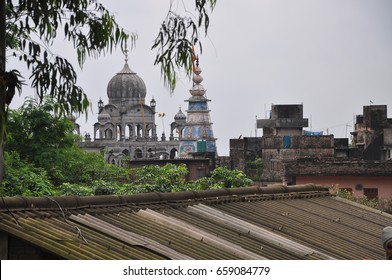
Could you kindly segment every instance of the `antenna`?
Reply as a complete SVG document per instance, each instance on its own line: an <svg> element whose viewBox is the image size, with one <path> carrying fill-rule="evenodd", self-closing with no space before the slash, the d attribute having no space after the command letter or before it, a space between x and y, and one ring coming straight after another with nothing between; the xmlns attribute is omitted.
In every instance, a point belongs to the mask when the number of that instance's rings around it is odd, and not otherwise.
<svg viewBox="0 0 392 280"><path fill-rule="evenodd" d="M346 131L345 138L347 138L347 128L349 127L353 127L347 123L346 126Z"/></svg>
<svg viewBox="0 0 392 280"><path fill-rule="evenodd" d="M265 119L267 119L267 115L266 104L264 104L264 109Z"/></svg>
<svg viewBox="0 0 392 280"><path fill-rule="evenodd" d="M255 117L256 122L255 123L255 137L257 137L257 114Z"/></svg>

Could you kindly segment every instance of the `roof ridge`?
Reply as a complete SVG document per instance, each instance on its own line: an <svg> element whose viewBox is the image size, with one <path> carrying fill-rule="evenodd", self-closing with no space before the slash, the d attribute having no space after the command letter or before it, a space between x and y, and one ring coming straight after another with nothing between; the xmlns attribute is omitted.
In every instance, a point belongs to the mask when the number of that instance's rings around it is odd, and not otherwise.
<svg viewBox="0 0 392 280"><path fill-rule="evenodd" d="M68 196L46 197L25 197L21 196L9 197L3 197L0 201L0 212L11 211L20 211L33 209L48 210L59 210L59 207L65 209L75 209L101 207L128 206L133 206L151 204L163 204L175 202L188 202L206 200L217 198L260 195L271 195L271 197L275 197L280 194L301 193L306 193L311 194L323 192L324 193L329 193L328 187L320 186L311 184L288 186L278 184L266 187L255 186L239 188L226 188L210 190L196 191L187 191L168 193L145 193L130 195L111 195L89 196Z"/></svg>

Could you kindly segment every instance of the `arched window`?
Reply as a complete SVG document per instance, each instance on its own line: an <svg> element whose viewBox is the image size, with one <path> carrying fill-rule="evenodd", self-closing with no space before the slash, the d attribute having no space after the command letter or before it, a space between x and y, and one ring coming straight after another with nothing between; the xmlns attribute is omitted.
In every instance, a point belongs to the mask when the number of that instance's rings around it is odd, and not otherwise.
<svg viewBox="0 0 392 280"><path fill-rule="evenodd" d="M140 149L136 149L135 152L135 157L138 158L142 158L143 156L142 150Z"/></svg>
<svg viewBox="0 0 392 280"><path fill-rule="evenodd" d="M117 127L117 140L121 140L122 132L121 126L119 124Z"/></svg>
<svg viewBox="0 0 392 280"><path fill-rule="evenodd" d="M96 129L94 133L94 139L101 139L101 134L99 129Z"/></svg>
<svg viewBox="0 0 392 280"><path fill-rule="evenodd" d="M178 150L174 148L170 151L170 159L172 159L177 158L178 154Z"/></svg>
<svg viewBox="0 0 392 280"><path fill-rule="evenodd" d="M131 130L129 125L126 125L125 128L125 137L126 139L130 139L131 135L130 134Z"/></svg>
<svg viewBox="0 0 392 280"><path fill-rule="evenodd" d="M136 124L136 135L138 138L142 137L142 125L138 124L137 126Z"/></svg>
<svg viewBox="0 0 392 280"><path fill-rule="evenodd" d="M105 132L105 137L104 138L108 139L112 139L113 137L113 133L111 129L106 129Z"/></svg>

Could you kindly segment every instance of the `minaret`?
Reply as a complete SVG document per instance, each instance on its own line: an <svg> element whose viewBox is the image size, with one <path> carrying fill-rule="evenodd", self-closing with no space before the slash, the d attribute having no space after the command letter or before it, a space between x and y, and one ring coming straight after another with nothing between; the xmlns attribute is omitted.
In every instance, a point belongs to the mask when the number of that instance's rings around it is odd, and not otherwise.
<svg viewBox="0 0 392 280"><path fill-rule="evenodd" d="M191 158L197 155L209 155L209 157L216 155L216 138L214 138L208 105L209 100L204 96L206 91L201 83L203 80L202 76L200 75L202 71L199 67L199 61L197 58L196 62L196 66L194 69L193 81L194 83L192 89L190 90L191 96L186 102L188 102L188 110L186 110L187 116L187 120L183 130L180 145L180 157L185 158Z"/></svg>

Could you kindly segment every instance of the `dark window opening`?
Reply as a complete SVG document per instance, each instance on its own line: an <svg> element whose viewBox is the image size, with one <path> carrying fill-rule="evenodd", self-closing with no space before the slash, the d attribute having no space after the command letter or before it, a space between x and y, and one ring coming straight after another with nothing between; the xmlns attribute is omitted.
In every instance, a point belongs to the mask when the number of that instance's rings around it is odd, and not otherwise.
<svg viewBox="0 0 392 280"><path fill-rule="evenodd" d="M378 198L378 188L364 188L364 195L369 199L374 199Z"/></svg>

